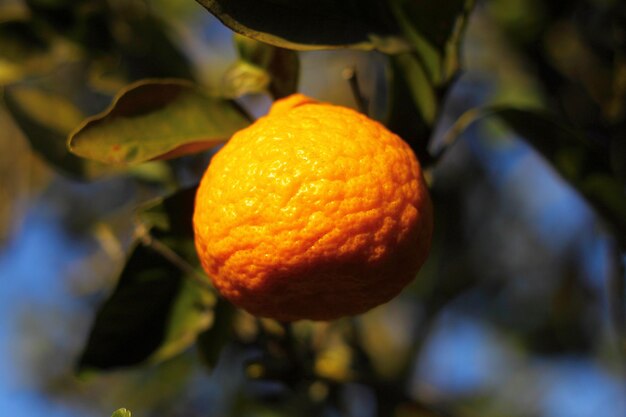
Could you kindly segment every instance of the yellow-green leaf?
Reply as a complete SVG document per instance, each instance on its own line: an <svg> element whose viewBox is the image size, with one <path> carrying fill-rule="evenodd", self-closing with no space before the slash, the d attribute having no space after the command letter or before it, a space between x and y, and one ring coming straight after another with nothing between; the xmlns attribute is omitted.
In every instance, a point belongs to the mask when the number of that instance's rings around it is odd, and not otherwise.
<svg viewBox="0 0 626 417"><path fill-rule="evenodd" d="M107 163L128 166L151 160L176 157L189 153L202 151L223 143L229 139L232 134L248 125L250 120L243 110L233 101L208 95L200 88L189 81L173 79L144 80L131 85L119 93L105 112L85 120L70 136L68 144L70 151L79 156Z"/></svg>
<svg viewBox="0 0 626 417"><path fill-rule="evenodd" d="M224 87L228 97L235 97L250 93L257 93L268 92L276 99L281 98L296 92L298 83L300 65L297 52L258 41L235 33L234 40L240 59L230 68L225 77Z"/></svg>
<svg viewBox="0 0 626 417"><path fill-rule="evenodd" d="M125 408L120 408L113 413L111 417L131 417L132 413L128 410Z"/></svg>

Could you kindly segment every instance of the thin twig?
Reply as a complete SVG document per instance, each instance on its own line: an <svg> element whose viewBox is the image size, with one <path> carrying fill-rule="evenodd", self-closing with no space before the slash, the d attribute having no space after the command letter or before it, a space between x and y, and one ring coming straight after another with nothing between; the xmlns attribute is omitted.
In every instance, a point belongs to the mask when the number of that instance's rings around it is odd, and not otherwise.
<svg viewBox="0 0 626 417"><path fill-rule="evenodd" d="M362 114L368 115L368 111L369 105L368 101L363 95L359 85L357 73L355 65L344 69L342 73L343 78L348 81L357 107Z"/></svg>
<svg viewBox="0 0 626 417"><path fill-rule="evenodd" d="M182 257L162 242L151 235L149 231L142 224L138 228L138 235L141 243L158 253L175 266L179 268L183 272L185 276L192 280L196 284L205 289L212 290L213 288L205 276L200 273Z"/></svg>

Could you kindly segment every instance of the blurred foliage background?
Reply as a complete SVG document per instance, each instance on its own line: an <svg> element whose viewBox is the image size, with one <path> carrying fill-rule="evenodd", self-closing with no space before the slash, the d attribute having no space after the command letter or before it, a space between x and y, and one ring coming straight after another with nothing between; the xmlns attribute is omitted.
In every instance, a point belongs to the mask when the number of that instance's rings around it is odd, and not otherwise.
<svg viewBox="0 0 626 417"><path fill-rule="evenodd" d="M286 2L239 0L217 13L213 1L199 1L233 28L257 39L236 35L197 2L159 0L0 0L0 319L0 415L105 416L124 406L138 416L387 416L406 417L465 416L618 417L626 415L626 292L624 281L626 226L626 4L618 0L518 0L444 1L429 5L404 0L348 2L335 9L332 1L297 2L301 20L281 21L279 10ZM252 118L264 114L273 99L297 90L319 99L358 108L383 121L410 142L426 169L436 208L436 237L431 257L412 286L393 301L361 316L327 323L302 322L289 325L254 318L219 299L200 274L190 242L189 222L195 185L217 145ZM174 126L181 133L172 140L158 135ZM311 10L334 14L334 19L317 21ZM190 125L211 133L200 142ZM122 156L111 149L123 137Z"/></svg>

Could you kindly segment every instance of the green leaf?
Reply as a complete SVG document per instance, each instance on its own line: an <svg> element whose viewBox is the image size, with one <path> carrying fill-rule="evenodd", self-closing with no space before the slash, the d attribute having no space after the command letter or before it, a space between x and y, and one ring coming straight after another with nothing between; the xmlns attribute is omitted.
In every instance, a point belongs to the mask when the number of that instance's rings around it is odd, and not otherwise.
<svg viewBox="0 0 626 417"><path fill-rule="evenodd" d="M158 351L151 355L150 361L159 361L174 355L194 343L198 334L206 329L211 325L215 326L213 317L218 312L210 312L205 309L199 309L198 305L214 305L216 301L214 293L205 291L199 291L198 283L187 279L170 316L170 324L168 328L168 334ZM192 267L198 267L199 263L196 253L193 239L194 235L192 220L197 186L183 189L155 203L150 204L138 214L147 228L154 228L168 236L168 240L175 239L180 239L185 245L179 243L177 247L177 254L182 256ZM204 279L208 288L210 284L206 277L197 275L200 279Z"/></svg>
<svg viewBox="0 0 626 417"><path fill-rule="evenodd" d="M117 287L111 296L98 310L88 341L79 361L79 370L96 369L104 370L119 367L135 365L145 361L156 351L166 335L168 318L174 304L176 296L182 288L182 272L159 254L146 246L138 245L132 252L120 277Z"/></svg>
<svg viewBox="0 0 626 417"><path fill-rule="evenodd" d="M245 36L280 47L299 50L313 50L338 48L375 49L388 53L406 51L408 46L403 38L385 2L373 0L352 0L346 1L324 0L302 0L297 2L268 0L196 0L232 30Z"/></svg>
<svg viewBox="0 0 626 417"><path fill-rule="evenodd" d="M236 311L235 307L223 298L219 297L214 309L214 318L212 327L198 335L197 342L200 356L205 364L210 368L214 368L217 363L220 354L224 346L232 339L233 329L233 322Z"/></svg>
<svg viewBox="0 0 626 417"><path fill-rule="evenodd" d="M188 273L151 246L138 244L132 252L121 274L118 284L113 293L98 311L85 348L79 361L79 370L97 369L104 370L135 365L147 362L159 362L178 354L195 342L195 335L211 325L211 309L215 296L186 277ZM160 233L154 233L157 239L181 252L193 251L193 241L169 238Z"/></svg>
<svg viewBox="0 0 626 417"><path fill-rule="evenodd" d="M408 53L389 57L388 78L389 91L388 110L385 119L385 125L391 130L408 142L416 153L421 163L427 166L430 162L430 156L427 150L428 143L438 110L438 102L435 91L428 79L423 68L414 54Z"/></svg>
<svg viewBox="0 0 626 417"><path fill-rule="evenodd" d="M406 0L390 0L389 5L403 33L410 43L422 63L424 71L434 86L444 86L450 82L456 74L459 68L459 53L460 43L469 14L473 7L476 0L451 0L443 2L437 2Z"/></svg>
<svg viewBox="0 0 626 417"><path fill-rule="evenodd" d="M149 362L157 363L170 358L182 352L196 342L197 336L214 324L214 313L211 308L215 303L216 296L205 289L200 288L196 282L186 279L176 298L168 319L167 330L163 341L157 350L150 355Z"/></svg>
<svg viewBox="0 0 626 417"><path fill-rule="evenodd" d="M79 156L107 163L128 166L156 159L171 158L202 151L218 145L228 140L232 134L248 125L250 120L243 110L233 101L209 96L192 83L184 80L167 79L165 80L144 80L131 85L117 95L112 104L105 112L85 120L81 126L71 134L68 145L71 152Z"/></svg>
<svg viewBox="0 0 626 417"><path fill-rule="evenodd" d="M138 233L141 243L134 248L119 278L117 287L109 298L98 311L89 339L79 364L79 369L107 369L144 363L158 363L170 358L194 344L198 335L212 325L216 298L206 277L199 272L199 265L193 240L192 215L197 187L190 187L146 205L138 214L141 225Z"/></svg>
<svg viewBox="0 0 626 417"><path fill-rule="evenodd" d="M173 78L193 79L193 66L180 47L179 42L175 42L170 35L173 31L164 21L144 7L133 7L131 2L127 7L117 10L105 10L109 14L102 17L104 25L111 25L110 19L110 13L116 13L116 24L123 24L129 32L122 37L114 36L115 44L111 45L112 51L106 51L110 54L119 52L121 56L119 66L129 80L139 80L145 78ZM88 21L82 24L87 27L80 40L86 49L90 50L92 40L102 35L97 29L90 28ZM72 2L72 8L76 8Z"/></svg>
<svg viewBox="0 0 626 417"><path fill-rule="evenodd" d="M173 236L180 237L193 238L193 230L192 219L195 202L195 198L197 190L197 185L196 186L180 190L170 196L149 203L141 209L138 214L140 219L148 230L154 227Z"/></svg>
<svg viewBox="0 0 626 417"><path fill-rule="evenodd" d="M399 79L404 82L413 99L423 121L428 126L433 126L438 113L438 99L434 88L430 82L418 57L414 54L407 53L391 57L392 69Z"/></svg>
<svg viewBox="0 0 626 417"><path fill-rule="evenodd" d="M132 415L132 413L128 410L124 408L121 408L117 410L110 416L113 417L131 417Z"/></svg>
<svg viewBox="0 0 626 417"><path fill-rule="evenodd" d="M36 152L52 165L65 174L80 178L93 177L103 173L106 169L98 164L83 160L68 152L66 145L66 139L69 132L83 120L85 116L72 102L62 95L38 87L23 85L17 85L5 88L4 102L12 117L28 139L32 148Z"/></svg>
<svg viewBox="0 0 626 417"><path fill-rule="evenodd" d="M551 163L561 176L577 189L608 223L614 226L617 237L622 247L626 247L626 195L623 184L611 170L609 157L605 156L601 149L575 131L559 122L556 117L540 110L515 108L504 106L491 106L468 111L457 120L443 138L444 147L436 158L440 158L462 132L475 122L486 117L497 116L522 137L547 160Z"/></svg>
<svg viewBox="0 0 626 417"><path fill-rule="evenodd" d="M454 0L441 3L412 1L408 0L389 0L389 5L404 35L410 41L413 51L389 56L390 92L386 124L395 132L409 142L423 165L428 166L432 161L428 149L428 143L440 112L441 102L459 69L459 55L460 43L469 14L474 4L474 0Z"/></svg>
<svg viewBox="0 0 626 417"><path fill-rule="evenodd" d="M225 96L236 97L246 94L268 92L276 99L284 97L296 92L298 83L299 71L299 59L295 51L274 46L243 36L235 34L234 39L240 58L228 71L225 77Z"/></svg>
<svg viewBox="0 0 626 417"><path fill-rule="evenodd" d="M263 69L245 61L239 60L229 68L224 76L222 94L226 97L236 98L248 94L256 94L268 91L271 80L270 75Z"/></svg>

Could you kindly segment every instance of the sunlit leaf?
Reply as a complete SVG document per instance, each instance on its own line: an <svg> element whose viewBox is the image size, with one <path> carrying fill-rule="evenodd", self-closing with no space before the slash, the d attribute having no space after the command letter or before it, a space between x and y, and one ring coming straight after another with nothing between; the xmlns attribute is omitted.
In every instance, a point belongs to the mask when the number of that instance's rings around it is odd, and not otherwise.
<svg viewBox="0 0 626 417"><path fill-rule="evenodd" d="M117 410L110 416L113 417L131 417L132 415L132 413L128 410L124 408L121 408Z"/></svg>
<svg viewBox="0 0 626 417"><path fill-rule="evenodd" d="M234 37L239 56L239 60L228 71L225 83L228 95L234 97L249 93L269 92L275 99L282 98L297 91L299 72L299 59L295 51L274 46L235 33Z"/></svg>
<svg viewBox="0 0 626 417"><path fill-rule="evenodd" d="M108 110L103 113L87 119L70 137L68 148L76 155L108 163L128 166L154 159L170 158L211 148L225 142L231 135L249 124L249 117L234 102L209 96L192 83L181 80L146 80L131 85L117 96Z"/></svg>
<svg viewBox="0 0 626 417"><path fill-rule="evenodd" d="M319 0L315 1L281 2L266 0L196 0L231 29L238 33L263 42L285 48L301 50L310 50L348 47L362 49L376 49L386 52L398 52L407 50L407 43L399 36L400 32L387 7L386 3L372 0L350 1Z"/></svg>
<svg viewBox="0 0 626 417"><path fill-rule="evenodd" d="M253 94L262 93L268 91L271 79L266 70L242 60L239 60L231 66L229 68L224 76L223 91L223 96L235 98L248 94Z"/></svg>
<svg viewBox="0 0 626 417"><path fill-rule="evenodd" d="M86 116L71 102L63 96L40 88L20 85L5 88L4 101L13 118L28 139L33 150L62 172L77 177L92 177L103 172L106 169L90 161L85 161L68 152L66 145L67 136Z"/></svg>

